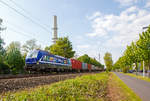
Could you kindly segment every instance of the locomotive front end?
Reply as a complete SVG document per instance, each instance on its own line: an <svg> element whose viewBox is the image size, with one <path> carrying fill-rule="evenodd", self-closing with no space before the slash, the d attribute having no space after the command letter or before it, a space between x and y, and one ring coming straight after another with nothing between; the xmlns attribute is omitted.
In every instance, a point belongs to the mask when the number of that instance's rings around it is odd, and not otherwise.
<svg viewBox="0 0 150 101"><path fill-rule="evenodd" d="M26 63L25 69L28 71L36 69L36 64L38 63L39 59L39 51L37 50L32 50L34 51L30 51L27 55L25 61L25 65Z"/></svg>

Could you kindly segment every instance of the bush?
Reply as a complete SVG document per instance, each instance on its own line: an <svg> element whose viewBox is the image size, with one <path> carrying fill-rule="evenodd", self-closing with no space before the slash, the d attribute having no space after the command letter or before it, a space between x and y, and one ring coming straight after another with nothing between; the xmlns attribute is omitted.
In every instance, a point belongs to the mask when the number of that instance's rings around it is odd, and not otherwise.
<svg viewBox="0 0 150 101"><path fill-rule="evenodd" d="M126 68L123 68L123 72L126 73L127 73L128 69L129 68L124 67Z"/></svg>
<svg viewBox="0 0 150 101"><path fill-rule="evenodd" d="M23 73L24 72L24 68L23 68L25 63L20 51L17 49L13 49L7 53L6 61L9 65L11 69L11 73L14 74Z"/></svg>
<svg viewBox="0 0 150 101"><path fill-rule="evenodd" d="M10 73L10 69L9 65L4 63L0 63L0 74L9 74Z"/></svg>

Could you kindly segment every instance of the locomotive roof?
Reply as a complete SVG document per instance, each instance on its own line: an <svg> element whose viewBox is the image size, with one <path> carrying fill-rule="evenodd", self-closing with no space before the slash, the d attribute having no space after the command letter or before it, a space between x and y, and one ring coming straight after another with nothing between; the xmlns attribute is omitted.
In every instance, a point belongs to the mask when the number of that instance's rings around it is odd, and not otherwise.
<svg viewBox="0 0 150 101"><path fill-rule="evenodd" d="M55 54L52 54L49 52L42 50L38 49L39 52L40 50L40 52L48 55L51 54L49 55L53 55ZM55 55L57 57L65 59L68 59L66 58L61 56Z"/></svg>
<svg viewBox="0 0 150 101"><path fill-rule="evenodd" d="M62 58L67 59L67 58L60 56L56 55L54 56Z"/></svg>
<svg viewBox="0 0 150 101"><path fill-rule="evenodd" d="M47 51L42 50L38 49L35 49L38 51L43 54L48 55L54 55L52 54Z"/></svg>

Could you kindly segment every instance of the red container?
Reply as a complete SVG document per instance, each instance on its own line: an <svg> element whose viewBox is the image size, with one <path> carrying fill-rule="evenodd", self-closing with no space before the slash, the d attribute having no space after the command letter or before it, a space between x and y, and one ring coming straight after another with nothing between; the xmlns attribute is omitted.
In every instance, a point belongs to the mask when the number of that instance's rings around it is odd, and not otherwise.
<svg viewBox="0 0 150 101"><path fill-rule="evenodd" d="M72 69L76 69L81 70L82 66L82 62L79 61L74 59L71 59Z"/></svg>
<svg viewBox="0 0 150 101"><path fill-rule="evenodd" d="M91 70L91 64L88 64L88 70Z"/></svg>

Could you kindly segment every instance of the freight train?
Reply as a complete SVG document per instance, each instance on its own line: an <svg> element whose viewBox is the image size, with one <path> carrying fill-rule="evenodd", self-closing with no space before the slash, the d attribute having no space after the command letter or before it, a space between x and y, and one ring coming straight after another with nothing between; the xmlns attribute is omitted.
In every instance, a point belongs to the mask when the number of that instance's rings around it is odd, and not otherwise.
<svg viewBox="0 0 150 101"><path fill-rule="evenodd" d="M101 70L97 67L93 65L81 62L75 59L68 59L61 56L55 55L52 54L46 51L40 50L34 50L30 52L29 52L26 57L25 64L26 62L25 69L25 70L33 72L69 72L74 71L78 72L83 71L97 71Z"/></svg>

